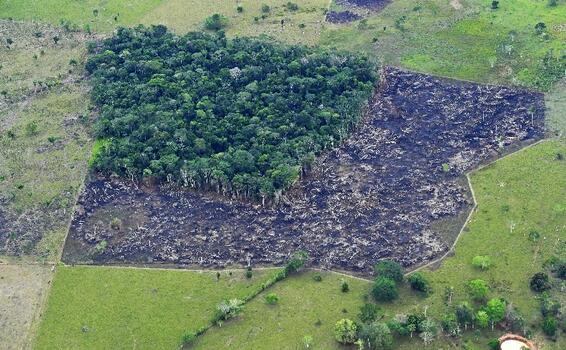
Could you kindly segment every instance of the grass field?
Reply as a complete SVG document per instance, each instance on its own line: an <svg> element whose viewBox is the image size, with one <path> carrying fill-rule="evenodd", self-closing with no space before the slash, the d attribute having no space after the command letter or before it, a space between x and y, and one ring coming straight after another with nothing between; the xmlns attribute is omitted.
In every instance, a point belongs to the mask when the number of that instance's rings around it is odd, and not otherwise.
<svg viewBox="0 0 566 350"><path fill-rule="evenodd" d="M375 53L384 63L399 65L422 72L482 82L514 84L548 91L552 82L563 76L566 63L562 57L562 68L556 68L558 59L563 56L566 49L566 1L559 1L557 7L549 7L546 1L514 0L500 1L499 9L491 10L490 1L472 0L449 1L445 0L426 0L422 1L398 0L393 2L380 13L369 18L365 24L341 25L330 26L322 35L321 41L322 45ZM546 23L545 34L536 34L535 25L540 22ZM542 59L547 55L552 56L546 66Z"/></svg>
<svg viewBox="0 0 566 350"><path fill-rule="evenodd" d="M540 317L538 302L528 286L529 277L542 269L542 263L551 256L566 256L566 246L563 238L566 225L566 184L564 180L566 161L556 159L557 153L566 154L566 144L559 141L549 141L519 152L495 163L472 175L472 182L479 204L473 218L457 245L455 255L444 260L441 267L434 271L424 271L432 284L434 292L429 298L418 297L404 286L399 299L393 303L380 305L389 319L397 314L427 308L429 314L440 320L448 308L444 300L446 287L454 287L453 305L469 299L464 285L471 279L482 278L491 285L490 297L504 297L518 307L528 324L536 324ZM339 318L355 318L363 301L363 295L368 293L370 284L334 274L325 274L322 282L313 281L309 272L276 285L268 291L277 293L281 299L279 305L274 307L266 305L261 295L250 303L241 318L209 331L196 344L198 349L301 349L303 335L311 335L314 339L314 348L327 349L341 349L333 340L332 327ZM488 340L502 333L485 331L480 336L468 331L461 341L453 343L441 338L429 347L437 349L454 347L461 349L466 345L470 349L485 349ZM482 272L472 267L471 262L475 255L489 255L495 264L488 270ZM544 349L564 349L566 339L562 335L558 343L549 342L539 337ZM413 349L421 344L419 340L398 343L400 349ZM349 281L351 292L344 294L339 291L339 282L344 278ZM530 230L537 230L541 237L536 243L529 240ZM565 302L563 293L556 292L555 296Z"/></svg>
<svg viewBox="0 0 566 350"><path fill-rule="evenodd" d="M566 78L565 78L554 86L551 92L547 93L545 96L545 102L547 110L546 112L547 128L553 133L563 138L566 137Z"/></svg>
<svg viewBox="0 0 566 350"><path fill-rule="evenodd" d="M214 271L203 273L179 270L145 269L106 267L80 267L58 266L45 312L34 345L35 349L172 349L179 347L182 334L188 330L195 330L208 323L217 304L224 299L245 297L277 270L255 271L251 279L245 279L243 270L235 270L231 276L224 270L218 282Z"/></svg>
<svg viewBox="0 0 566 350"><path fill-rule="evenodd" d="M25 0L7 0L0 3L0 17L22 20L36 20L58 25L65 22L74 28L81 29L89 28L99 32L108 32L119 26L132 26L140 23L147 24L164 24L179 33L195 30L201 30L205 18L217 12L229 18L229 24L225 31L230 35L238 35L255 36L264 34L286 42L312 44L316 43L324 26L324 14L329 4L329 0L308 0L298 1L299 7L298 11L289 11L284 5L289 1L283 0L267 0L262 2L253 0L230 1L222 0L201 1L197 0L151 0L131 1L111 0L107 1L89 0L80 2L68 0L41 0L37 1ZM263 4L269 5L271 9L267 14L261 10ZM242 6L243 12L237 12L237 5ZM284 27L280 26L283 19Z"/></svg>

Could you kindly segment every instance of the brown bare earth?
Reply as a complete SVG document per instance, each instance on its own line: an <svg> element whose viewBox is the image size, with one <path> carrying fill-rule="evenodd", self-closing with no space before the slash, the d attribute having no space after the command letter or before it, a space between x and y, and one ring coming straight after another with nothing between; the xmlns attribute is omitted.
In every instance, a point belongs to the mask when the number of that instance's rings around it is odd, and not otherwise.
<svg viewBox="0 0 566 350"><path fill-rule="evenodd" d="M47 286L52 277L51 266L41 265L8 265L0 264L0 349L7 350L18 350L31 348L31 340L34 328L41 312L41 306L48 290Z"/></svg>
<svg viewBox="0 0 566 350"><path fill-rule="evenodd" d="M275 208L264 208L257 204L245 203L215 195L180 190L176 187L146 188L112 179L92 178L79 200L79 209L74 218L64 251L64 261L72 263L168 263L209 267L251 263L255 265L281 264L291 252L301 249L307 250L316 266L360 272L369 272L374 261L392 257L407 266L414 266L439 256L451 243L441 238L449 235L434 228L443 226L433 224L460 216L472 206L466 190L458 181L462 175L483 161L494 158L513 147L542 137L544 133L544 102L541 94L508 88L449 81L387 67L365 119L343 145L321 156L314 171L284 198L284 203Z"/></svg>

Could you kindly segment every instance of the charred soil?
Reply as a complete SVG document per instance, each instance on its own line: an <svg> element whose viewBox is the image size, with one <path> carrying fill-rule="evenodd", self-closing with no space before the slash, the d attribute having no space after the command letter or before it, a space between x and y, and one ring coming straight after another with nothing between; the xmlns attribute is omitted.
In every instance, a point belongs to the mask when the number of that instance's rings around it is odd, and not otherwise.
<svg viewBox="0 0 566 350"><path fill-rule="evenodd" d="M120 180L92 177L81 196L65 247L63 260L69 263L119 264L158 263L186 266L219 267L242 264L280 265L291 252L301 249L308 250L313 266L367 273L378 259L392 258L407 266L422 264L444 253L452 243L443 238L456 236L439 231L438 223L462 217L472 206L467 186L462 184L462 175L485 161L497 158L503 153L544 136L544 102L541 94L509 88L451 81L386 67L367 114L347 141L319 158L313 171L290 191L279 206L266 208L254 203L245 203L209 193L198 193L169 186L146 188Z"/></svg>

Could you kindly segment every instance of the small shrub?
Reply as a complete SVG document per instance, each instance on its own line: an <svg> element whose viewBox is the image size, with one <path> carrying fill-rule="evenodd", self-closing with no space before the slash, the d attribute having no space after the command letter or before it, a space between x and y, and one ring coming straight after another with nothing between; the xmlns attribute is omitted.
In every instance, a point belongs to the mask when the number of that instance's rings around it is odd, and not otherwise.
<svg viewBox="0 0 566 350"><path fill-rule="evenodd" d="M546 24L542 22L538 22L535 26L535 30L536 34L540 35L544 33L546 30Z"/></svg>
<svg viewBox="0 0 566 350"><path fill-rule="evenodd" d="M341 290L343 293L347 293L349 290L349 286L347 282L346 281L342 281L341 284Z"/></svg>
<svg viewBox="0 0 566 350"><path fill-rule="evenodd" d="M229 23L228 18L223 15L216 13L206 19L204 24L205 28L209 30L218 31L226 27Z"/></svg>
<svg viewBox="0 0 566 350"><path fill-rule="evenodd" d="M538 292L543 292L551 289L551 285L549 281L549 277L546 273L542 272L538 272L533 275L530 281L530 287L533 291Z"/></svg>
<svg viewBox="0 0 566 350"><path fill-rule="evenodd" d="M292 11L297 11L299 8L298 4L291 2L287 2L287 4L285 6L287 10Z"/></svg>
<svg viewBox="0 0 566 350"><path fill-rule="evenodd" d="M339 343L344 344L353 344L357 339L357 327L355 323L351 320L347 319L341 319L335 324L334 331L335 338Z"/></svg>
<svg viewBox="0 0 566 350"><path fill-rule="evenodd" d="M491 265L491 258L488 256L475 256L472 260L472 265L477 268L483 270L487 270Z"/></svg>
<svg viewBox="0 0 566 350"><path fill-rule="evenodd" d="M312 336L310 335L305 335L303 338L303 345L305 349L309 349L312 348L313 344L314 344L314 340Z"/></svg>
<svg viewBox="0 0 566 350"><path fill-rule="evenodd" d="M308 259L308 254L304 251L299 251L294 253L289 261L286 265L285 268L285 272L286 274L290 274L296 272L304 266Z"/></svg>
<svg viewBox="0 0 566 350"><path fill-rule="evenodd" d="M370 303L366 303L361 307L360 308L360 312L358 315L359 319L364 323L371 323L377 320L381 315L381 310L377 305Z"/></svg>
<svg viewBox="0 0 566 350"><path fill-rule="evenodd" d="M547 335L551 337L555 337L558 326L556 319L554 317L550 316L551 317L546 317L543 321L542 325L541 325L543 332Z"/></svg>
<svg viewBox="0 0 566 350"><path fill-rule="evenodd" d="M500 350L500 341L496 338L489 340L488 344L489 349L494 350Z"/></svg>
<svg viewBox="0 0 566 350"><path fill-rule="evenodd" d="M38 134L39 128L38 124L36 121L33 121L29 122L24 126L25 132L27 136L33 136Z"/></svg>
<svg viewBox="0 0 566 350"><path fill-rule="evenodd" d="M270 305L274 305L278 303L279 299L279 297L277 294L273 293L268 293L265 297L265 299L266 303Z"/></svg>
<svg viewBox="0 0 566 350"><path fill-rule="evenodd" d="M122 225L122 221L118 218L114 217L111 221L110 226L110 228L117 231L121 229Z"/></svg>
<svg viewBox="0 0 566 350"><path fill-rule="evenodd" d="M495 9L494 10L499 8L499 1L495 0L493 0L491 4L491 9Z"/></svg>
<svg viewBox="0 0 566 350"><path fill-rule="evenodd" d="M186 346L191 344L196 340L197 336L194 332L190 331L187 331L183 334L182 338L181 343L182 341L182 345Z"/></svg>
<svg viewBox="0 0 566 350"><path fill-rule="evenodd" d="M403 269L401 265L394 261L388 260L384 260L377 263L374 268L377 277L385 277L399 283L403 281Z"/></svg>
<svg viewBox="0 0 566 350"><path fill-rule="evenodd" d="M372 294L375 299L379 301L392 301L398 297L398 292L397 287L395 281L389 278L385 277L378 277L375 282L372 289Z"/></svg>
<svg viewBox="0 0 566 350"><path fill-rule="evenodd" d="M408 279L408 281L412 289L426 294L430 293L431 288L429 283L426 279L422 273L418 272L411 274Z"/></svg>
<svg viewBox="0 0 566 350"><path fill-rule="evenodd" d="M319 273L315 273L312 278L313 278L313 280L317 282L321 282L322 281L322 277Z"/></svg>
<svg viewBox="0 0 566 350"><path fill-rule="evenodd" d="M551 7L556 7L557 5L557 0L548 0L548 6Z"/></svg>
<svg viewBox="0 0 566 350"><path fill-rule="evenodd" d="M266 4L262 4L261 8L261 12L265 14L270 13L271 11L271 10L270 6Z"/></svg>
<svg viewBox="0 0 566 350"><path fill-rule="evenodd" d="M544 292L541 297L540 302L540 310L543 317L556 316L560 313L561 304L557 301L552 299L548 294L549 293Z"/></svg>
<svg viewBox="0 0 566 350"><path fill-rule="evenodd" d="M102 240L101 242L97 243L95 247L94 248L96 254L100 254L104 252L106 249L108 244L106 240Z"/></svg>
<svg viewBox="0 0 566 350"><path fill-rule="evenodd" d="M540 234L539 232L535 230L531 230L529 233L529 240L532 242L536 242L540 238Z"/></svg>
<svg viewBox="0 0 566 350"><path fill-rule="evenodd" d="M555 272L558 278L563 279L561 280L566 280L566 261L562 261L558 263L557 263L555 268Z"/></svg>
<svg viewBox="0 0 566 350"><path fill-rule="evenodd" d="M242 5L238 5L236 9L238 13L242 13L244 10L243 6Z"/></svg>
<svg viewBox="0 0 566 350"><path fill-rule="evenodd" d="M245 273L245 277L248 279L251 279L253 275L253 273L251 269L247 269Z"/></svg>

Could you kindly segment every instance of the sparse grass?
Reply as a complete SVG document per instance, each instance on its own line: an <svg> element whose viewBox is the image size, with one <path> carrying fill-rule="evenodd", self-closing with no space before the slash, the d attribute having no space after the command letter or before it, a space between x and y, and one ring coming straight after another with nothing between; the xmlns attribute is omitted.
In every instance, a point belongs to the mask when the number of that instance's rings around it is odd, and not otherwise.
<svg viewBox="0 0 566 350"><path fill-rule="evenodd" d="M491 10L488 1L474 0L460 1L462 8L457 10L444 0L431 0L423 1L399 0L392 3L378 14L368 19L368 29L361 30L355 25L344 26L328 25L329 29L323 32L321 40L322 45L376 53L384 63L404 66L417 71L481 82L513 84L545 90L558 78L543 68L542 60L551 49L556 58L563 56L566 49L566 29L564 21L566 14L566 3L561 2L555 7L548 7L546 1L513 0L501 2L499 10ZM548 28L546 38L535 33L535 25L539 22L544 22ZM557 72L563 73L564 67Z"/></svg>
<svg viewBox="0 0 566 350"><path fill-rule="evenodd" d="M0 21L0 29L8 35L15 38L9 49L0 49L0 90L9 92L0 97L0 198L2 205L0 212L1 235L0 254L30 255L43 260L55 261L60 252L78 190L83 182L91 146L86 123L90 113L87 89L80 81L86 51L82 42L88 36L78 33L68 33L47 25L4 21ZM61 38L56 45L53 37Z"/></svg>
<svg viewBox="0 0 566 350"><path fill-rule="evenodd" d="M203 273L179 270L147 269L104 267L80 267L58 266L45 312L34 345L34 349L176 349L180 345L181 337L185 331L194 331L208 323L212 316L216 306L222 299L243 298L278 270L254 271L252 278L246 278L243 270L233 271L231 277L227 271L222 271L219 282L214 271Z"/></svg>
<svg viewBox="0 0 566 350"><path fill-rule="evenodd" d="M27 265L6 265L0 264L0 348L6 350L18 350L30 348L31 342L30 335L37 325L39 314L44 297L47 292L47 282L52 276L49 266Z"/></svg>
<svg viewBox="0 0 566 350"><path fill-rule="evenodd" d="M562 138L566 137L566 79L563 79L562 81L556 84L550 92L545 95L545 102L547 110L546 113L547 129Z"/></svg>
<svg viewBox="0 0 566 350"><path fill-rule="evenodd" d="M434 271L422 271L432 284L433 294L427 298L417 295L406 286L400 289L400 298L391 303L380 303L388 319L400 313L427 310L428 314L439 320L449 307L445 303L445 288L454 287L453 305L469 299L464 285L470 280L481 277L491 285L490 297L503 297L517 306L529 325L540 322L539 304L529 287L529 278L542 268L542 263L552 255L566 257L566 246L563 239L566 216L564 212L566 193L564 178L566 171L566 160L556 160L556 153L566 154L566 144L560 141L548 141L515 154L473 174L472 181L479 204L477 211L457 245L455 255L444 260L441 267ZM339 318L356 318L365 294L369 293L369 283L333 274L325 273L321 282L314 282L311 271L279 283L269 290L281 296L277 308L271 308L259 297L250 303L241 318L209 331L197 343L197 349L223 348L230 349L298 349L304 335L313 335L315 348L342 349L333 339L332 327ZM478 338L472 331L466 333L461 342L456 342L456 348L462 348L464 343L477 348L485 349L488 339L501 335L500 331L485 330ZM489 255L494 263L489 270L480 271L472 266L472 258L477 255ZM544 349L563 349L566 339L562 334L556 344L539 338L545 344ZM412 341L406 340L397 343L400 349L412 349L423 344L417 338ZM451 343L440 337L430 348L449 348ZM541 239L535 242L528 240L528 234L533 229L541 233ZM340 279L348 280L351 292L340 293ZM563 294L555 293L565 302ZM322 323L316 326L318 318Z"/></svg>

